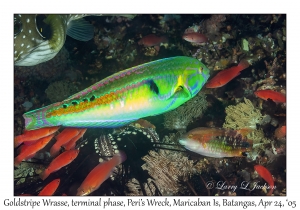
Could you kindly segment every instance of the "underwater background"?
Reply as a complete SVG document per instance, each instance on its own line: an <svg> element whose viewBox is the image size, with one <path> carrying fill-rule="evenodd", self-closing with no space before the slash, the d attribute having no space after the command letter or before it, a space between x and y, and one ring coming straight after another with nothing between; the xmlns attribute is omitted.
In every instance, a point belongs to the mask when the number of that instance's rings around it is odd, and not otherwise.
<svg viewBox="0 0 300 210"><path fill-rule="evenodd" d="M273 195L286 195L286 103L275 101L271 98L264 100L256 96L255 92L259 90L271 90L286 95L286 14L265 14L259 15L237 14L204 14L182 14L174 15L154 14L140 15L127 16L88 16L83 18L95 27L93 38L88 41L79 41L68 36L62 48L53 59L33 66L14 66L14 136L22 135L24 128L23 113L63 100L77 92L119 71L155 60L176 56L188 56L199 60L210 69L210 80L220 71L237 65L244 59L251 65L223 86L215 88L203 88L195 97L176 109L161 115L144 118L125 127L114 129L88 128L78 146L80 153L74 161L51 175L43 182L38 176L52 161L48 153L51 144L39 151L34 158L24 161L14 171L14 195L27 194L37 195L41 189L54 179L60 178L61 182L54 195L75 195L80 184L91 170L101 161L108 160L120 148L126 152L127 159L113 171L112 176L90 195L239 195L266 195L269 189L242 190L226 189L225 185L238 186L245 182L252 189L258 181L262 186L266 182L254 169L254 165L262 165L270 171L275 187ZM179 144L180 136L197 127L233 129L231 130L250 129L247 138L253 140L253 148L242 157L209 157L191 152ZM213 183L215 187L208 187L207 182ZM229 134L222 137L228 138L233 137ZM19 149L15 149L16 157Z"/></svg>

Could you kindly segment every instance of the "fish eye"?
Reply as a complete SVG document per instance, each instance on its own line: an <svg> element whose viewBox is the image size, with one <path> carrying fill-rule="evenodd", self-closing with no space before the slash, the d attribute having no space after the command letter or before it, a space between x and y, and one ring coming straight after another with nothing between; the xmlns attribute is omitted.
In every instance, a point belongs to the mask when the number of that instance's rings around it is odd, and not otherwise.
<svg viewBox="0 0 300 210"><path fill-rule="evenodd" d="M46 20L47 16L42 14L38 14L40 15L36 15L36 29L37 31L43 39L47 40L51 38L52 33L51 32L51 28L49 24L47 24L45 20Z"/></svg>
<svg viewBox="0 0 300 210"><path fill-rule="evenodd" d="M17 36L22 30L22 23L19 17L18 16L14 16L14 36Z"/></svg>

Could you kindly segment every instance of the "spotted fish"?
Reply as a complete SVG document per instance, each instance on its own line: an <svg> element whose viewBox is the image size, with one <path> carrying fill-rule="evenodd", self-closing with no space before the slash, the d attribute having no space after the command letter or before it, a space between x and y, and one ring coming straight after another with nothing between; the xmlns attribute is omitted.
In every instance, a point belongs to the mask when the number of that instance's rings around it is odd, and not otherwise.
<svg viewBox="0 0 300 210"><path fill-rule="evenodd" d="M158 115L176 108L196 95L206 82L209 77L209 69L202 63L196 59L183 56L178 56L154 61L147 63L121 71L98 82L82 91L71 96L66 100L35 110L25 113L23 116L25 120L25 130L32 130L45 127L57 126L76 127L82 127L86 128L91 127L118 127L123 126L144 117Z"/></svg>
<svg viewBox="0 0 300 210"><path fill-rule="evenodd" d="M87 41L93 38L94 32L93 26L82 18L89 15L83 14L78 15L72 14L59 15L57 14L44 15L24 14L16 14L14 17L14 64L17 66L31 66L48 61L54 57L64 45L66 39L66 35L68 35L75 39L82 41ZM129 15L121 15L132 19L135 16ZM100 14L96 16L102 16Z"/></svg>

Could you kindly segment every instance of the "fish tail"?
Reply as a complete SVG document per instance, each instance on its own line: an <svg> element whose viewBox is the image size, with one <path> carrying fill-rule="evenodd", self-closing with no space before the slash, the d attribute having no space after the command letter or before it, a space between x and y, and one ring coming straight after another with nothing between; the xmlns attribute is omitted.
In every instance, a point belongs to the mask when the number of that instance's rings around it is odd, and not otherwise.
<svg viewBox="0 0 300 210"><path fill-rule="evenodd" d="M43 180L45 180L49 175L48 170L46 169L40 174L40 178Z"/></svg>
<svg viewBox="0 0 300 210"><path fill-rule="evenodd" d="M119 153L115 154L115 157L119 159L117 159L118 164L119 164L123 162L127 159L127 154L126 156L125 152L121 151Z"/></svg>
<svg viewBox="0 0 300 210"><path fill-rule="evenodd" d="M53 105L51 105L35 110L33 110L22 115L25 121L25 130L34 130L39 128L48 127L58 126L58 124L49 122L49 121L46 117L46 111L53 107Z"/></svg>
<svg viewBox="0 0 300 210"><path fill-rule="evenodd" d="M243 59L244 60L241 60L239 64L238 65L238 66L240 70L241 71L249 67L249 62L247 60Z"/></svg>
<svg viewBox="0 0 300 210"><path fill-rule="evenodd" d="M274 188L274 186L270 186L271 188L269 192L266 194L269 196L271 196L273 192Z"/></svg>
<svg viewBox="0 0 300 210"><path fill-rule="evenodd" d="M14 166L17 167L19 166L22 161L22 158L19 156L17 156L14 160Z"/></svg>
<svg viewBox="0 0 300 210"><path fill-rule="evenodd" d="M58 153L60 149L60 147L59 147L55 144L51 147L50 152L51 157L55 157Z"/></svg>
<svg viewBox="0 0 300 210"><path fill-rule="evenodd" d="M22 139L22 135L18 135L20 136L16 136L14 139L14 148L15 148L20 145L23 141Z"/></svg>

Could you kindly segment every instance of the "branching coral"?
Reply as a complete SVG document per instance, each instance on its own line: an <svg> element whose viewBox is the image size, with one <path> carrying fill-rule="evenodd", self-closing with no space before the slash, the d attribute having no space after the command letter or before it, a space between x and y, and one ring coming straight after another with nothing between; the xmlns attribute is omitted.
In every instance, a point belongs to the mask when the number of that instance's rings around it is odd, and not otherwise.
<svg viewBox="0 0 300 210"><path fill-rule="evenodd" d="M203 93L198 93L196 96L181 106L176 109L164 114L164 124L165 128L170 129L170 130L175 129L179 131L185 130L187 126L192 120L193 118L198 117L207 109L207 104L206 97Z"/></svg>
<svg viewBox="0 0 300 210"><path fill-rule="evenodd" d="M147 170L150 176L154 178L157 186L162 194L163 195L172 195L177 193L180 187L178 181L181 180L186 181L190 175L196 173L200 173L205 166L202 160L196 163L192 160L188 160L188 157L180 153L167 150L160 150L159 152L151 151L150 150L149 155L147 155L142 158L146 163L142 166L143 170Z"/></svg>
<svg viewBox="0 0 300 210"><path fill-rule="evenodd" d="M239 129L246 128L256 129L256 124L260 124L261 121L263 117L262 116L259 110L254 107L250 100L244 98L245 103L240 103L234 106L233 105L226 107L225 111L226 111L227 116L226 114L225 122L223 125L224 128L231 128L235 130Z"/></svg>
<svg viewBox="0 0 300 210"><path fill-rule="evenodd" d="M127 183L126 184L127 188L128 186L129 193L126 193L126 195L131 196L143 196L143 194L139 181L137 179L133 178ZM146 195L151 196L155 195L156 188L154 184L153 183L154 180L150 178L148 178L147 181L147 183L142 183L145 191Z"/></svg>

